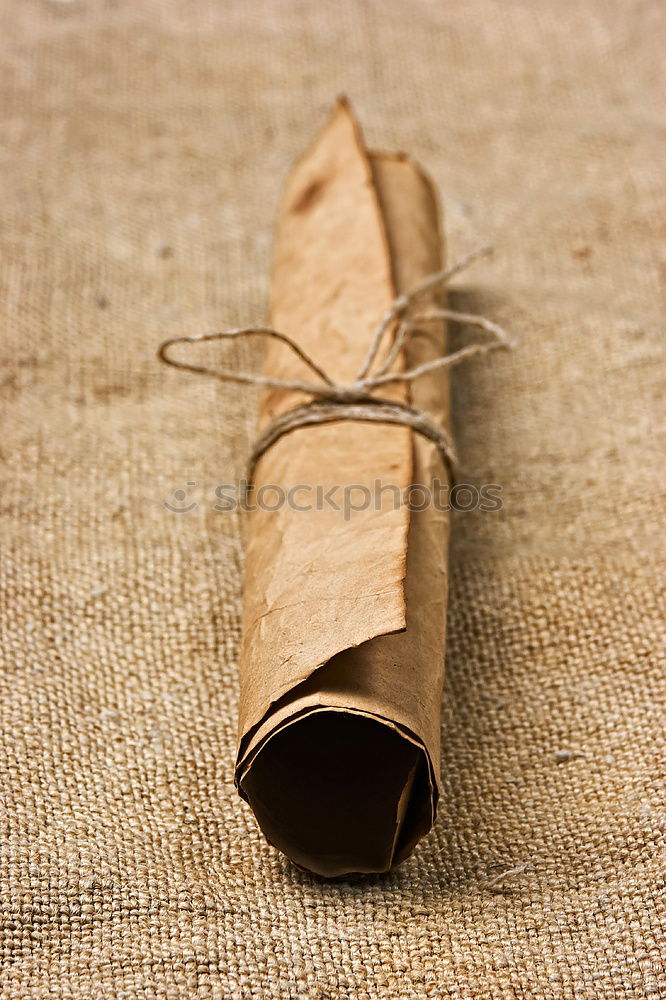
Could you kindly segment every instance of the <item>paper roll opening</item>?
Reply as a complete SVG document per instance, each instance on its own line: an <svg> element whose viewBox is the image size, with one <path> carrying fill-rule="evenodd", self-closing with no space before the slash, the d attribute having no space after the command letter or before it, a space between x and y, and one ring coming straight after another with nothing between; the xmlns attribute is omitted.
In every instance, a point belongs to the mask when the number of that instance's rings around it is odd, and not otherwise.
<svg viewBox="0 0 666 1000"><path fill-rule="evenodd" d="M257 753L240 783L267 839L299 865L325 877L384 872L406 857L415 841L431 825L433 808L429 766L425 750L391 725L363 714L324 708L299 717L272 734Z"/></svg>

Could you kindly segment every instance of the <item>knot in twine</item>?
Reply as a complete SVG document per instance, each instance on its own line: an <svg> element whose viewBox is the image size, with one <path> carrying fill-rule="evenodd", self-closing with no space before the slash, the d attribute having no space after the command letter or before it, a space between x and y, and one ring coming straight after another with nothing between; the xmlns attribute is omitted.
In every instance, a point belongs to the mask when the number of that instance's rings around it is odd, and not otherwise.
<svg viewBox="0 0 666 1000"><path fill-rule="evenodd" d="M426 412L406 403L380 398L372 393L389 384L410 383L433 371L452 367L471 357L485 354L498 349L510 349L513 345L503 328L482 316L441 308L407 316L412 304L423 293L442 286L477 259L492 254L492 248L486 247L469 254L449 268L432 273L410 291L397 296L376 327L369 349L355 380L348 384L338 384L288 335L269 327L253 326L213 333L171 338L161 344L158 351L159 360L173 367L231 382L302 392L314 398L277 416L269 422L254 443L248 462L247 481L251 484L258 459L283 436L299 428L344 420L405 425L435 444L451 477L455 481L458 460L450 437ZM275 378L263 374L222 369L214 369L177 360L167 353L173 345L252 336L271 338L286 344L320 381L314 382ZM493 336L492 341L473 344L405 371L390 371L409 336L422 324L445 319L481 328ZM378 368L371 374L372 367L382 344L393 324L399 322L393 343Z"/></svg>

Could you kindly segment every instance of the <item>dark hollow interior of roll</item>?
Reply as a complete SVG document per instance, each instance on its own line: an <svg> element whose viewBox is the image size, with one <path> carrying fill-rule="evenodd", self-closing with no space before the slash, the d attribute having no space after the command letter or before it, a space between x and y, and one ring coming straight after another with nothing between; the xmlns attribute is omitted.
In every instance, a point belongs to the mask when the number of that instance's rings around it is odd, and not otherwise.
<svg viewBox="0 0 666 1000"><path fill-rule="evenodd" d="M300 866L328 877L386 871L399 859L402 851L430 823L431 798L425 753L395 729L373 718L347 712L325 710L308 713L280 730L263 745L242 780L242 787L267 838Z"/></svg>

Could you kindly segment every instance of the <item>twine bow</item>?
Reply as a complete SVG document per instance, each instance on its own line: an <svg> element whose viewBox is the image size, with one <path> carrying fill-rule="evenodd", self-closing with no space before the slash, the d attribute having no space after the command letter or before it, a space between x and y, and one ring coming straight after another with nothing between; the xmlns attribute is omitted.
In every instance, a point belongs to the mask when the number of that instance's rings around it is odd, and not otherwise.
<svg viewBox="0 0 666 1000"><path fill-rule="evenodd" d="M315 398L279 415L269 422L255 442L248 463L247 481L251 483L256 465L263 454L284 435L302 427L344 420L404 425L434 442L453 480L458 463L453 444L447 433L425 411L406 403L377 397L372 393L386 385L411 382L435 370L453 367L466 359L500 349L510 349L513 345L502 327L479 315L439 308L409 316L408 312L415 299L425 292L442 286L477 259L489 255L493 248L487 247L468 254L451 267L432 273L409 292L397 296L376 327L369 349L355 380L349 384L338 384L288 335L269 327L253 326L207 334L177 337L166 340L159 347L158 356L164 363L183 370L211 376L220 380L302 392ZM168 351L175 344L198 342L259 336L275 339L287 345L317 378L317 382L276 378L259 373L210 368L181 361L169 356ZM409 336L424 323L449 319L481 328L494 336L492 341L467 345L456 351L404 371L391 370ZM384 340L395 321L399 321L394 341L377 369L370 373Z"/></svg>

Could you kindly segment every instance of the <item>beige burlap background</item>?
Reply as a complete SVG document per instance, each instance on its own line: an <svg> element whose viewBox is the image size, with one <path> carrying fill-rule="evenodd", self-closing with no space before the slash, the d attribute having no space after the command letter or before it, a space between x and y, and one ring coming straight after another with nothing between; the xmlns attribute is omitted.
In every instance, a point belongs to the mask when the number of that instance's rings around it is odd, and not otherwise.
<svg viewBox="0 0 666 1000"><path fill-rule="evenodd" d="M664 997L664 803L661 776L664 629L659 590L660 399L665 385L658 329L659 244L664 206L659 161L663 5L655 1L377 0L343 3L5 0L2 4L2 333L4 350L2 679L1 994L3 998L306 998L310 1000ZM233 787L242 546L239 516L214 512L212 488L240 475L254 427L254 394L161 369L153 356L161 338L265 318L273 222L285 171L313 136L339 91L350 95L374 145L412 151L434 175L445 201L451 256L490 240L498 255L461 280L454 302L502 322L521 340L520 350L458 369L454 381L458 447L473 482L502 484L504 510L456 516L443 733L443 797L438 824L412 858L389 878L327 885L298 871L264 843ZM255 356L240 346L232 358L247 365Z"/></svg>

